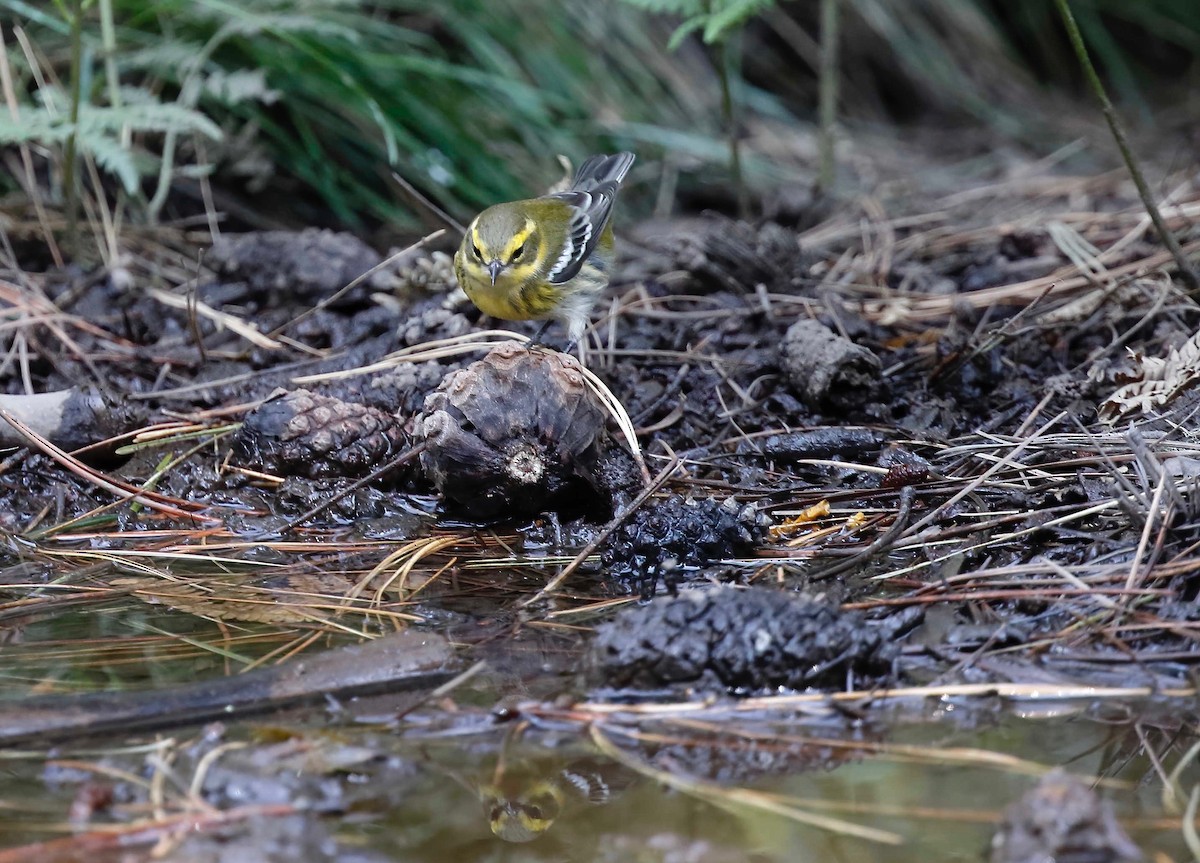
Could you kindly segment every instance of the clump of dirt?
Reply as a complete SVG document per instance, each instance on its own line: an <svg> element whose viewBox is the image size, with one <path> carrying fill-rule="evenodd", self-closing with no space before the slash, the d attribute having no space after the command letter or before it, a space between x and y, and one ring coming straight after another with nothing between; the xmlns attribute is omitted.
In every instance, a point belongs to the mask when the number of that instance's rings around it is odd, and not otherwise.
<svg viewBox="0 0 1200 863"><path fill-rule="evenodd" d="M351 234L313 228L300 231L268 231L220 235L212 245L211 256L223 274L237 281L245 282L261 297L275 297L289 304L299 301L314 303L329 299L381 261L380 255L359 238ZM336 299L344 306L362 306L372 285L365 281Z"/></svg>
<svg viewBox="0 0 1200 863"><path fill-rule="evenodd" d="M660 582L673 594L688 575L715 561L750 553L764 538L771 519L758 512L754 504L740 505L732 498L721 500L710 498L693 499L673 496L644 506L618 527L603 550L601 560L606 573L623 586L638 590L644 598L654 597Z"/></svg>
<svg viewBox="0 0 1200 863"><path fill-rule="evenodd" d="M781 366L791 386L812 406L861 403L867 401L879 383L881 361L870 350L834 333L816 321L803 318L788 328L781 349Z"/></svg>
<svg viewBox="0 0 1200 863"><path fill-rule="evenodd" d="M6 533L19 535L40 525L47 519L59 520L103 506L109 502L109 496L93 485L64 470L49 457L35 452L30 452L22 458L15 460L0 472L0 529ZM37 502L37 507L32 506L30 502Z"/></svg>
<svg viewBox="0 0 1200 863"><path fill-rule="evenodd" d="M681 219L664 223L647 223L637 230L635 237L652 255L654 266L646 270L646 274L656 276L665 271L676 269L689 273L700 292L731 291L737 293L753 292L760 288L770 291L794 291L802 286L816 257L802 250L797 233L771 221L757 225L715 214L699 218Z"/></svg>
<svg viewBox="0 0 1200 863"><path fill-rule="evenodd" d="M843 687L855 680L876 680L888 672L897 650L881 628L868 624L860 614L842 611L829 603L765 588L723 588L695 590L627 609L598 629L592 650L594 673L604 685L616 688L655 688L685 685L706 689L719 688L743 695L780 688Z"/></svg>

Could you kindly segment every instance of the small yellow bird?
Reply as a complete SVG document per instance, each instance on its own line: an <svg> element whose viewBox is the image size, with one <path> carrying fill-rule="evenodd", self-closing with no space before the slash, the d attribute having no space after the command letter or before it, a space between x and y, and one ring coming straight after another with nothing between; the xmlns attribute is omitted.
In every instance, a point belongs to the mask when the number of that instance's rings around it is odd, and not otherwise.
<svg viewBox="0 0 1200 863"><path fill-rule="evenodd" d="M585 160L568 190L531 199L494 205L480 213L468 227L454 261L456 277L467 296L483 313L505 320L546 320L534 340L538 340L552 321L563 321L568 331L567 353L571 352L588 327L590 312L608 283L614 256L614 240L610 219L617 192L636 156L626 151L613 155L596 155Z"/></svg>

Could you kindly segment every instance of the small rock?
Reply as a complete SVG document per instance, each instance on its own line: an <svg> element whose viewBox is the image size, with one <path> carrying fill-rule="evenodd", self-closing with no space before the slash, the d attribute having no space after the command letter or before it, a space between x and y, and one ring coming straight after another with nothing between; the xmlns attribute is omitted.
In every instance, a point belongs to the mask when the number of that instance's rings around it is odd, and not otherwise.
<svg viewBox="0 0 1200 863"><path fill-rule="evenodd" d="M1143 859L1140 851L1117 821L1110 803L1101 799L1078 779L1058 768L1043 776L1038 785L1005 810L1003 821L992 839L990 863L1130 863Z"/></svg>

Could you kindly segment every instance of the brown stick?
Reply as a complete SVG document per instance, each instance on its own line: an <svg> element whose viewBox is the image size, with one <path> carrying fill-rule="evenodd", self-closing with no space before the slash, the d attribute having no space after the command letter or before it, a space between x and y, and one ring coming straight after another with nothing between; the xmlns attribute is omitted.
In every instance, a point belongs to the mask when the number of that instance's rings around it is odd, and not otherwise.
<svg viewBox="0 0 1200 863"><path fill-rule="evenodd" d="M430 689L448 680L456 671L453 650L440 635L403 631L360 644L331 649L274 667L261 668L238 675L148 691L33 697L0 704L0 747L111 733L122 734L164 729L274 710L323 699L325 695L390 691L395 692Z"/></svg>

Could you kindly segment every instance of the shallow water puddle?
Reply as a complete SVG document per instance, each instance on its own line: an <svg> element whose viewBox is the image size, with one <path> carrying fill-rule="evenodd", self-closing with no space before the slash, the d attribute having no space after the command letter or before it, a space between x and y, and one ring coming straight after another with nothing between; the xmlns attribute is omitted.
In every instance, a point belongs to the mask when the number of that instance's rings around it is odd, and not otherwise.
<svg viewBox="0 0 1200 863"><path fill-rule="evenodd" d="M1191 860L1182 827L1187 798L1200 784L1200 767L1184 757L1198 737L1195 699L1129 702L1102 698L1074 701L906 698L884 707L776 705L757 712L691 708L610 712L552 697L577 682L569 673L579 634L525 627L519 639L475 645L492 666L449 691L339 698L279 713L135 736L114 734L66 747L37 742L0 750L0 861L179 861L213 863L331 860L373 863L420 860L657 861L983 861L1002 812L1056 765L1094 786L1150 861ZM224 677L302 650L313 633L274 625L217 622L109 595L22 619L0 653L6 709L37 695L101 690L157 692L194 679ZM1178 801L1163 804L1164 777L1181 764ZM306 656L336 642L323 635Z"/></svg>
<svg viewBox="0 0 1200 863"><path fill-rule="evenodd" d="M1062 765L1079 777L1104 777L1096 788L1150 859L1187 860L1180 814L1163 809L1162 782L1142 747L1148 743L1170 771L1195 735L1194 717L1182 732L1158 707L1130 708L1119 722L1113 705L1105 705L1106 721L1070 709L1035 720L975 707L850 730L780 723L714 727L689 720L636 728L606 723L551 732L494 723L490 716L466 708L456 716L424 707L399 730L352 722L317 731L311 714L159 736L138 749L115 745L46 752L8 751L0 761L0 836L7 847L123 829L138 821L162 824L157 860L336 860L358 861L471 860L619 861L982 860L1003 809L1035 785L1043 766ZM149 860L154 841L112 857L94 847L87 859ZM1190 764L1178 778L1185 791L1200 783L1200 770ZM387 697L370 701L368 718L389 714ZM190 829L168 828L172 819L191 814ZM59 860L48 850L28 859ZM604 756L615 747L620 761Z"/></svg>

